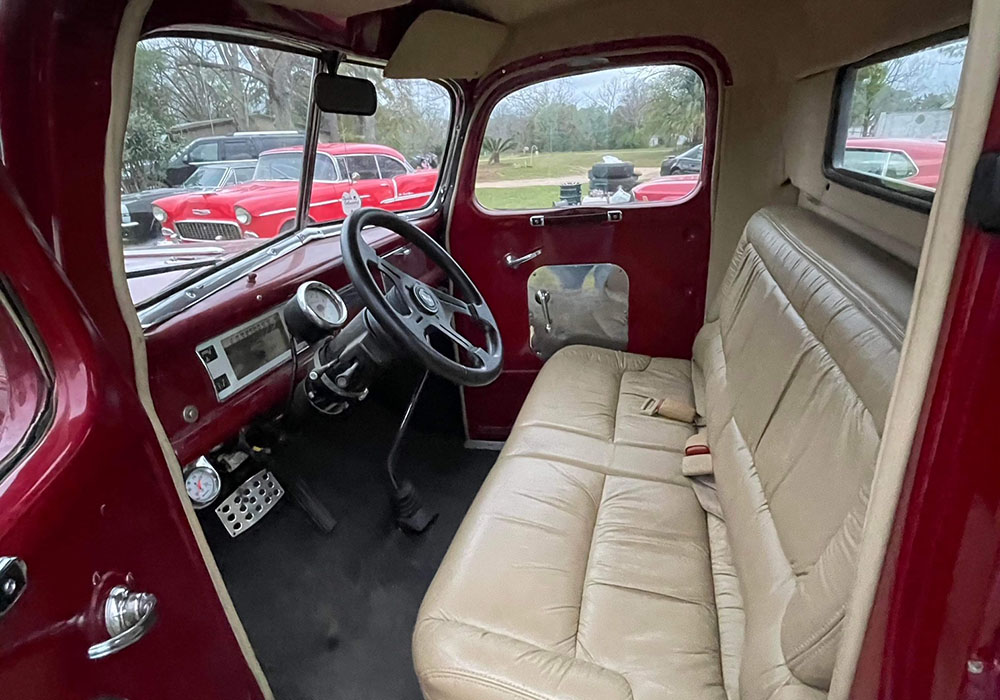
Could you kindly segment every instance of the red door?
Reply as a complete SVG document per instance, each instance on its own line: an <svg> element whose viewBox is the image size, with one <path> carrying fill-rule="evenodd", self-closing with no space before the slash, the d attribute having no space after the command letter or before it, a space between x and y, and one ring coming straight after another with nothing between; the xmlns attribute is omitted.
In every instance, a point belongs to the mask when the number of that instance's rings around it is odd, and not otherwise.
<svg viewBox="0 0 1000 700"><path fill-rule="evenodd" d="M239 642L238 622L226 613L182 503L178 479L171 473L141 404L114 363L57 266L26 217L4 169L0 168L0 227L4 232L4 252L0 261L0 567L0 696L17 700L120 698L151 700L174 698L258 699L270 696L258 681L256 662L245 655ZM109 632L107 612L123 614Z"/></svg>
<svg viewBox="0 0 1000 700"><path fill-rule="evenodd" d="M700 56L681 51L635 54L635 45L607 46L608 52L631 50L629 55L609 59L609 65L629 70L637 65L682 65L698 76L704 87L704 155L700 183L687 197L675 202L633 201L626 205L594 204L537 209L500 210L481 203L477 183L488 119L502 98L550 79L567 77L567 59L547 69L535 69L529 61L489 76L473 89L474 115L460 167L449 234L449 247L456 260L470 274L496 315L504 346L504 370L499 379L488 387L463 389L468 433L471 439L504 440L542 363L532 346L529 319L529 277L540 267L607 264L627 276L627 351L680 358L689 357L694 338L703 321L711 234L711 192L719 71ZM500 162L508 161L502 177L521 177L515 173L545 172L547 152L543 140L536 160L531 146L500 153ZM543 183L550 202L559 197L558 178L528 180ZM487 193L509 193L508 181ZM577 157L569 152L552 155L564 160ZM586 185L588 176L585 169L578 176ZM553 302L551 312L556 318L560 313ZM546 139L545 128L534 138Z"/></svg>

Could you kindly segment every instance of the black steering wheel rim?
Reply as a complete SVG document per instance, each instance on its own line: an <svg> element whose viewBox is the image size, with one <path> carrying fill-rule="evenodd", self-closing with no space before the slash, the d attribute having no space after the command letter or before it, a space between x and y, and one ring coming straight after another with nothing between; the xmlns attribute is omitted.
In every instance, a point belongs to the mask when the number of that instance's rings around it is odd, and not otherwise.
<svg viewBox="0 0 1000 700"><path fill-rule="evenodd" d="M370 208L362 208L350 214L342 226L341 245L345 267L354 287L379 327L387 333L398 347L405 351L429 370L447 379L466 386L483 386L495 380L502 368L502 343L494 316L471 279L445 249L420 229L391 212ZM362 230L372 225L388 229L418 247L428 258L442 269L458 294L452 295L431 287L382 259L362 237ZM453 327L452 320L458 316L465 316L483 329L486 348L476 345ZM458 356L470 360L471 366L449 357L432 346L431 339L435 335L448 339L458 350ZM381 273L386 288L384 292L376 280L373 267Z"/></svg>

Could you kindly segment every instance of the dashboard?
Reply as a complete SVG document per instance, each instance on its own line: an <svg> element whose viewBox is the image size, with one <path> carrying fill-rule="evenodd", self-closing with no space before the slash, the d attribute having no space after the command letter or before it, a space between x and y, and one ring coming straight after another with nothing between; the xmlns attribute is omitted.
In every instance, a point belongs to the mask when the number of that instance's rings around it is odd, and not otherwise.
<svg viewBox="0 0 1000 700"><path fill-rule="evenodd" d="M359 298L354 292L343 265L338 235L312 240L270 262L145 332L151 392L158 414L182 465L237 435L240 429L256 418L281 408L288 399L294 366L300 378L306 374L311 350L306 342L295 345L297 362L291 362L293 344L281 308L310 280L322 284L305 288L308 307L329 322L342 310L331 308L332 301L317 296L322 285L337 291L344 302L343 312L352 317L362 306ZM364 231L364 238L381 256L390 256L394 265L429 284L439 284L442 274L418 249L387 230L375 228ZM439 216L415 223L427 232L439 224Z"/></svg>

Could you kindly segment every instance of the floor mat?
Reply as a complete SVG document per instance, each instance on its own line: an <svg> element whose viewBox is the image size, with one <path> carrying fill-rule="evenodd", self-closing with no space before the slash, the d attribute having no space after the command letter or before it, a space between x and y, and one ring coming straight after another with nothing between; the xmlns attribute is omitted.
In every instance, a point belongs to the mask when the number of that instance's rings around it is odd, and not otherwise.
<svg viewBox="0 0 1000 700"><path fill-rule="evenodd" d="M455 430L440 434L426 430L427 419L406 437L399 471L417 485L428 505L441 514L428 532L420 536L409 536L393 528L387 496L384 461L402 411L370 400L346 417L311 424L303 439L294 440L280 452L278 475L291 464L308 480L318 498L331 510L338 523L332 535L321 535L287 496L261 523L241 537L230 539L210 509L201 514L203 527L238 612L278 700L417 700L421 697L412 668L410 640L419 604L450 542L474 496L497 456L495 452L466 450Z"/></svg>

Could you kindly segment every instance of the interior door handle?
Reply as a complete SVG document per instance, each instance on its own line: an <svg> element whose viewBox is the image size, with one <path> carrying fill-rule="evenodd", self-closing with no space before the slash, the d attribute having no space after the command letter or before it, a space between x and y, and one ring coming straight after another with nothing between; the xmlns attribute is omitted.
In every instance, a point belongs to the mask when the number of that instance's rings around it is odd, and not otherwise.
<svg viewBox="0 0 1000 700"><path fill-rule="evenodd" d="M106 657L132 645L144 637L156 622L157 599L154 595L147 593L134 593L124 586L116 586L110 592L104 606L105 627L111 639L91 646L88 650L88 658L97 659Z"/></svg>
<svg viewBox="0 0 1000 700"><path fill-rule="evenodd" d="M513 253L510 252L505 255L504 261L508 267L515 269L521 265L541 255L542 251L540 248L519 257L515 257Z"/></svg>
<svg viewBox="0 0 1000 700"><path fill-rule="evenodd" d="M551 297L549 292L545 289L539 289L535 295L536 302L540 304L545 322L545 330L548 334L552 332L552 321L549 306L549 302Z"/></svg>
<svg viewBox="0 0 1000 700"><path fill-rule="evenodd" d="M27 583L27 567L24 561L16 557L0 556L0 616L4 615L17 601L25 590Z"/></svg>

